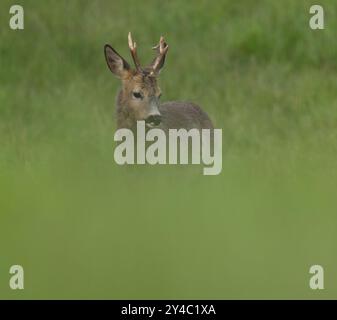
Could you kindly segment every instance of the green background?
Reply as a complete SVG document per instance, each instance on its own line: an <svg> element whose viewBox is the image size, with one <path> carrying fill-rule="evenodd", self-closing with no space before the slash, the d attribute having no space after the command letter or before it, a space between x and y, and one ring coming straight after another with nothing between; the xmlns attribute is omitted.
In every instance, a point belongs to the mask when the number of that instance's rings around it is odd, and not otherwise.
<svg viewBox="0 0 337 320"><path fill-rule="evenodd" d="M289 298L337 298L337 162L337 2L319 0L325 11L325 30L310 30L309 25L311 1L94 1L80 0L2 1L0 5L0 298L23 299L31 298L176 299ZM162 100L191 100L202 105L219 128L223 128L223 170L220 176L203 176L201 166L119 167L113 162L114 102L119 83L107 69L103 54L103 45L109 43L130 62L126 33L133 31L142 62L152 61L151 48L163 33L170 47L165 67L161 74ZM9 28L9 9L12 4L21 4L25 11L25 30L16 32ZM22 292L9 290L9 266L21 264L25 271L25 288ZM309 289L309 267L315 264L323 265L325 272L325 290Z"/></svg>

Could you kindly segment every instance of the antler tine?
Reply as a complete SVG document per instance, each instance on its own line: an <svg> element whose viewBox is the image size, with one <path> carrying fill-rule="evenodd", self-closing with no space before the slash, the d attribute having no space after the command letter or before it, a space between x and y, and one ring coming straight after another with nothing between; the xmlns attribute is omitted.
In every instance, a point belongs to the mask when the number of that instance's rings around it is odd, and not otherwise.
<svg viewBox="0 0 337 320"><path fill-rule="evenodd" d="M153 63L152 67L153 71L152 70L151 74L156 73L159 71L158 68L165 58L166 54L168 50L168 46L164 40L163 36L161 36L158 45L152 48L153 49L157 51L157 56Z"/></svg>
<svg viewBox="0 0 337 320"><path fill-rule="evenodd" d="M133 42L131 34L131 32L129 32L128 37L128 43L133 60L137 70L140 71L141 69L141 67L139 59L137 55L137 49L136 51L137 45L136 47L136 42Z"/></svg>

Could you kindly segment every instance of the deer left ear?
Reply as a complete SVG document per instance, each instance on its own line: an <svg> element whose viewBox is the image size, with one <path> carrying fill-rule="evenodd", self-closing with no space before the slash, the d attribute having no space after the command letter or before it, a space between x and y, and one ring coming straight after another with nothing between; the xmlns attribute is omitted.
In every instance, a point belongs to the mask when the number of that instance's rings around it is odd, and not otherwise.
<svg viewBox="0 0 337 320"><path fill-rule="evenodd" d="M129 73L130 69L130 67L126 60L121 57L111 46L107 44L104 48L104 51L107 64L111 72L117 76L117 77L122 78L126 77Z"/></svg>

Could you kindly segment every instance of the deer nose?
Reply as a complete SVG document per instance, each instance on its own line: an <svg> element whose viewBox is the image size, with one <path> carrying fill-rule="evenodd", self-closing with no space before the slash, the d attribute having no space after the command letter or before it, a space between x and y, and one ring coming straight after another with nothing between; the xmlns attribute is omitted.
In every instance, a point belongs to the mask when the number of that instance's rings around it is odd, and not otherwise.
<svg viewBox="0 0 337 320"><path fill-rule="evenodd" d="M145 121L147 125L151 127L155 127L159 126L159 125L161 122L161 115L149 115L151 116L147 117Z"/></svg>

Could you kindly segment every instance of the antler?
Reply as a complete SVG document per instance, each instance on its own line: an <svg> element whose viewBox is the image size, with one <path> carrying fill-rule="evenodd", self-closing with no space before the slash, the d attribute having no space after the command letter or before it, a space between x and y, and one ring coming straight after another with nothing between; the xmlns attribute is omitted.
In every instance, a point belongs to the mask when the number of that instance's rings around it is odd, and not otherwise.
<svg viewBox="0 0 337 320"><path fill-rule="evenodd" d="M137 70L139 71L143 70L141 68L141 65L139 59L137 55L136 46L136 42L133 42L131 34L131 32L129 32L128 37L128 42L131 54L135 65Z"/></svg>
<svg viewBox="0 0 337 320"><path fill-rule="evenodd" d="M153 49L157 51L157 56L153 62L152 65L152 70L151 74L152 76L155 72L157 74L163 65L164 63L166 54L168 50L168 46L164 40L164 39L161 35L158 45L152 48Z"/></svg>

